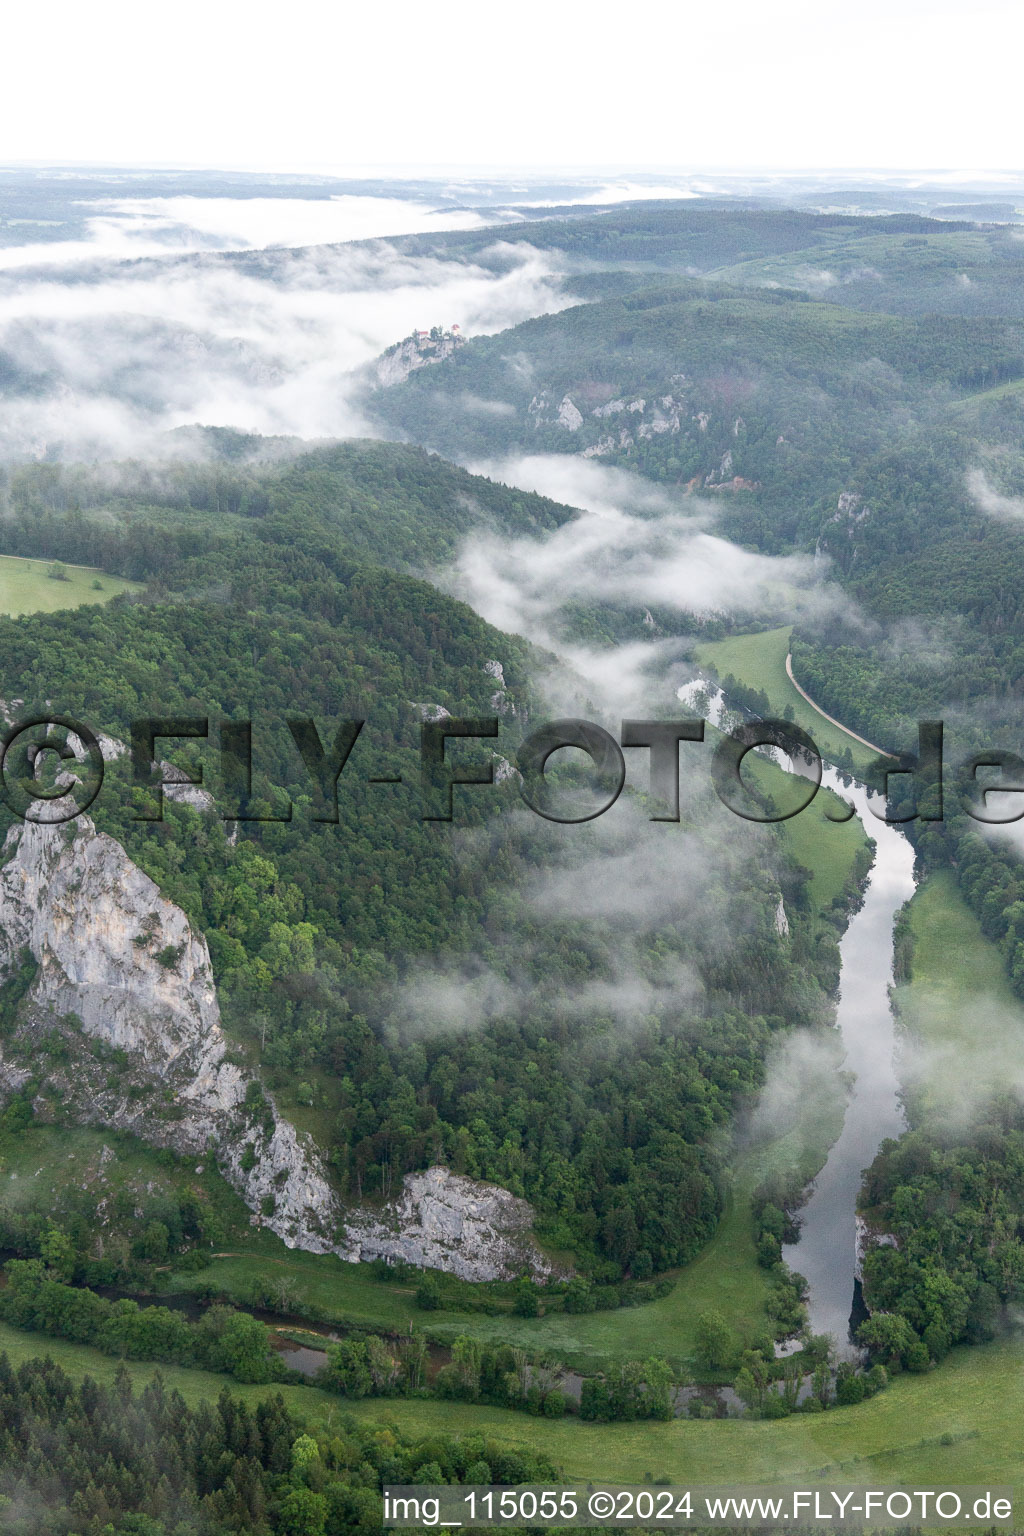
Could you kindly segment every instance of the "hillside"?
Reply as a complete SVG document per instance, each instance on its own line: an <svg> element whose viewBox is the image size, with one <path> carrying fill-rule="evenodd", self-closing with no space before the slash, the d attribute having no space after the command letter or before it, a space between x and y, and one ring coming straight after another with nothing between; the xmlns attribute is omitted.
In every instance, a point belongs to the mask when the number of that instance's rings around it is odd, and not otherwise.
<svg viewBox="0 0 1024 1536"><path fill-rule="evenodd" d="M726 814L704 783L687 800L683 827L667 829L644 821L635 800L573 837L516 811L515 779L456 796L458 830L420 819L418 740L422 718L497 715L498 763L513 757L525 721L543 710L537 680L548 662L421 580L367 562L378 542L440 561L459 530L502 520L511 529L553 529L573 514L535 496L499 488L412 450L363 444L322 450L268 473L205 470L165 487L156 506L144 474L137 500L126 486L103 501L89 471L24 472L11 487L14 516L3 525L9 548L36 536L47 554L69 559L86 547L108 567L149 581L137 600L1 622L5 696L21 701L20 711L59 698L62 711L123 743L143 715L253 721L254 765L248 816L266 818L223 824L215 801L225 791L214 750L165 746L179 762L201 761L213 796L168 797L163 821L139 823L153 802L132 799L126 754L110 761L94 817L210 948L211 978L242 1077L247 1114L258 1122L261 1080L282 1117L311 1135L315 1179L329 1178L343 1207L399 1195L405 1177L438 1162L526 1198L548 1240L574 1251L583 1267L654 1272L691 1258L712 1232L721 1203L722 1131L759 1083L772 1033L825 1018L834 981L834 927L822 926L785 844L752 828L711 868L711 850L722 844ZM335 826L284 726L286 716L367 721L340 782ZM23 1009L44 1004L83 1019L94 1034L89 998L35 980L20 1014L11 1013L8 1078L39 1026ZM626 879L608 907L553 912L548 894L608 857ZM293 1241L297 1210L270 1162L251 1201ZM130 1119L92 1091L88 1117L167 1140L144 1097ZM678 858L707 863L700 921L671 889ZM665 872L661 910L648 909L636 884L643 863ZM85 1112L41 1080L35 1102L44 1118ZM337 1216L328 1208L313 1213L317 1244L330 1243ZM68 499L69 511L30 511L33 496ZM791 912L788 937L775 922L781 891ZM643 1031L621 1027L643 997ZM61 1050L89 1054L89 1038L67 1037ZM139 1031L105 1044L141 1048Z"/></svg>

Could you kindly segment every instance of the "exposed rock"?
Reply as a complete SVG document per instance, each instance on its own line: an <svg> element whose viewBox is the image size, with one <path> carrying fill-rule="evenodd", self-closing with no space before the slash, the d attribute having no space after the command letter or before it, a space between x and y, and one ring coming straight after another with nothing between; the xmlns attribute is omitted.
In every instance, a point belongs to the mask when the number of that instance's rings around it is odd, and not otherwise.
<svg viewBox="0 0 1024 1536"><path fill-rule="evenodd" d="M790 932L790 926L784 903L783 897L780 894L774 921L775 932L781 937L788 937Z"/></svg>
<svg viewBox="0 0 1024 1536"><path fill-rule="evenodd" d="M79 1122L122 1129L191 1157L214 1152L225 1175L260 1219L290 1246L353 1258L398 1257L476 1280L513 1277L527 1268L540 1275L552 1272L531 1235L533 1212L528 1203L495 1185L477 1183L440 1167L406 1176L401 1198L381 1209L343 1212L313 1145L279 1114L257 1080L230 1058L222 1028L206 941L119 845L84 816L64 825L22 823L6 836L0 868L0 979L10 974L27 948L38 964L17 1028L0 1050L0 1096L16 1091L41 1069L39 1037L59 1031L67 1048L47 1062L43 1082ZM114 1074L96 1042L124 1051L128 1065ZM516 771L500 758L498 779Z"/></svg>
<svg viewBox="0 0 1024 1536"><path fill-rule="evenodd" d="M496 692L491 695L490 704L496 714L503 716L510 713L515 716L516 712L515 706L508 697L502 662L496 660L488 660L483 663L483 672L495 679L499 686Z"/></svg>
<svg viewBox="0 0 1024 1536"><path fill-rule="evenodd" d="M526 1201L495 1185L476 1182L440 1166L406 1176L401 1196L375 1213L360 1211L346 1217L344 1226L345 1242L338 1251L348 1260L400 1259L411 1264L444 1269L468 1280L509 1279L528 1269L540 1277L552 1273L552 1265L543 1257L532 1236L533 1209Z"/></svg>
<svg viewBox="0 0 1024 1536"><path fill-rule="evenodd" d="M582 414L573 402L567 393L559 404L557 419L560 426L572 432L579 430L583 423L583 418Z"/></svg>
<svg viewBox="0 0 1024 1536"><path fill-rule="evenodd" d="M710 489L734 477L734 464L732 450L727 450L721 460L718 470L710 473L705 477L704 485Z"/></svg>
<svg viewBox="0 0 1024 1536"><path fill-rule="evenodd" d="M662 398L653 409L650 420L641 423L638 429L638 436L648 440L655 436L668 433L675 434L681 430L681 420L680 415L681 403L677 404L671 396Z"/></svg>
<svg viewBox="0 0 1024 1536"><path fill-rule="evenodd" d="M216 814L216 805L213 796L199 785L192 782L185 770L164 760L151 765L158 769L163 782L163 794L165 798L179 804L185 804L205 814ZM115 762L126 756L128 749L126 743L98 730L96 736L104 763ZM76 733L68 732L67 743L78 758L84 758L86 751L85 745Z"/></svg>
<svg viewBox="0 0 1024 1536"><path fill-rule="evenodd" d="M513 778L522 781L522 777L517 768L504 757L494 752L493 756L494 766L494 780L495 784L501 784Z"/></svg>
<svg viewBox="0 0 1024 1536"><path fill-rule="evenodd" d="M456 326L447 331L435 327L431 332L417 331L386 350L377 361L374 369L377 386L388 388L405 381L411 373L423 367L441 362L449 357L465 342Z"/></svg>
<svg viewBox="0 0 1024 1536"><path fill-rule="evenodd" d="M0 973L9 974L22 950L29 949L39 967L26 1001L29 1026L18 1033L0 1062L0 1084L10 1088L25 1078L23 1056L43 1027L74 1014L82 1035L127 1052L138 1083L147 1081L166 1090L159 1112L141 1096L106 1088L104 1073L92 1082L88 1051L62 1079L58 1070L52 1078L80 1118L125 1129L182 1153L202 1153L214 1144L226 1174L252 1209L274 1196L274 1210L265 1214L266 1224L289 1244L323 1251L330 1247L339 1208L313 1148L303 1144L260 1091L247 1101L246 1092L256 1083L228 1059L206 942L111 837L98 833L87 816L61 826L25 822L8 833L0 876ZM240 1162L250 1141L258 1161L245 1171Z"/></svg>

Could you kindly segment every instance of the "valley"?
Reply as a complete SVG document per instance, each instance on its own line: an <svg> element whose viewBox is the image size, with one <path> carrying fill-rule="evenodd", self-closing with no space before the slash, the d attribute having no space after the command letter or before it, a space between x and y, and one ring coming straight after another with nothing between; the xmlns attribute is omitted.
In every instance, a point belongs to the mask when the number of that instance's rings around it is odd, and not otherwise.
<svg viewBox="0 0 1024 1536"><path fill-rule="evenodd" d="M480 305L477 325L440 317L356 354L331 412L297 435L293 409L171 429L130 368L96 373L117 408L147 419L139 457L103 460L97 445L4 470L0 484L0 690L16 715L56 710L102 731L107 780L88 817L47 829L3 805L0 879L0 1347L15 1364L49 1353L71 1377L115 1385L120 1354L139 1390L156 1369L188 1405L275 1393L317 1433L482 1437L576 1478L1015 1482L1024 1263L1024 1112L1020 1104L1024 888L1013 834L977 830L953 793L954 765L971 752L1020 747L1022 532L1020 241L1006 225L720 205L700 200L523 218L397 237L392 247L321 248L301 275L278 250L155 258L132 269L137 294L182 269L294 299L297 285L374 283L386 264ZM682 743L677 821L652 789L647 752L626 748L623 792L607 814L591 815L586 763L552 761L562 823L523 810L520 751L546 718L587 718L619 741L623 720L707 719L704 743ZM813 805L779 820L804 780L761 756L744 762L748 816L725 806L708 769L724 732L768 714L808 731L829 766ZM946 819L920 795L898 828L873 818L863 786L885 766L912 769L918 719L946 721ZM420 772L423 730L451 720L498 727L448 739L453 817L438 817ZM165 718L159 753L195 786L158 788L134 772L127 744L142 717ZM54 359L50 375L3 375L21 413L70 387ZM305 1343L330 1339L319 1386L289 1373L284 1342ZM307 388L316 357L289 358L279 315L274 391ZM259 376L259 340L243 356L205 341L225 379ZM256 751L242 773L222 743L248 725ZM73 751L65 730L36 740L27 784L50 747ZM154 345L145 324L123 347Z"/></svg>

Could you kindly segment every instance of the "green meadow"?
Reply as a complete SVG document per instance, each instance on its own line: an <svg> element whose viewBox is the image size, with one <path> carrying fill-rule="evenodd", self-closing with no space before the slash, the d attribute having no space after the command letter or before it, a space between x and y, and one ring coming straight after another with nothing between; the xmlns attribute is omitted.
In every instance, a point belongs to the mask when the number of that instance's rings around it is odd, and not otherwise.
<svg viewBox="0 0 1024 1536"><path fill-rule="evenodd" d="M92 567L61 564L12 556L0 556L0 614L14 617L37 612L51 612L92 604L105 603L123 592L141 590L140 584L111 575ZM64 574L60 580L48 572L59 569Z"/></svg>
<svg viewBox="0 0 1024 1536"><path fill-rule="evenodd" d="M1024 1413L1024 1349L1014 1340L969 1349L958 1349L932 1374L900 1376L885 1392L860 1405L772 1422L736 1420L598 1425L571 1419L543 1420L506 1410L435 1400L378 1399L348 1402L307 1386L244 1387L211 1372L168 1366L158 1368L163 1381L192 1404L217 1397L225 1385L250 1403L279 1390L294 1411L327 1426L343 1412L411 1434L492 1432L511 1444L531 1445L555 1459L566 1478L640 1483L661 1476L677 1482L847 1482L938 1487L960 1483L1016 1484L1021 1478L1020 1424ZM119 1362L94 1350L28 1334L0 1325L0 1347L15 1364L36 1356L51 1356L73 1377L111 1381ZM138 1387L158 1373L151 1364L127 1362L127 1369Z"/></svg>
<svg viewBox="0 0 1024 1536"><path fill-rule="evenodd" d="M967 1116L975 1097L1013 1082L1024 1083L1024 1006L1013 996L998 949L984 936L977 921L959 893L953 872L943 870L926 877L908 907L914 943L911 982L897 990L896 1002L904 1035L902 1077L915 1091L915 1105L922 1114Z"/></svg>
<svg viewBox="0 0 1024 1536"><path fill-rule="evenodd" d="M873 754L852 736L831 723L809 705L794 686L786 671L792 626L785 626L768 631L730 636L724 640L702 644L695 649L694 657L700 666L712 669L720 680L731 674L741 683L765 692L778 716L782 716L786 706L791 706L793 720L809 733L824 755L836 758L848 748L857 771L863 772L874 760Z"/></svg>
<svg viewBox="0 0 1024 1536"><path fill-rule="evenodd" d="M584 1314L567 1314L553 1307L541 1318L522 1318L505 1309L493 1317L480 1312L420 1311L414 1303L415 1285L373 1280L367 1267L290 1251L274 1240L258 1244L261 1250L219 1258L198 1274L172 1275L168 1288L178 1292L204 1288L212 1282L225 1294L243 1303L271 1273L286 1279L298 1311L311 1306L326 1320L356 1326L375 1326L404 1333L412 1325L433 1341L445 1344L464 1334L489 1343L509 1343L531 1352L548 1351L569 1366L591 1373L610 1363L655 1354L668 1358L681 1375L695 1374L695 1325L700 1312L714 1307L726 1316L741 1338L752 1339L767 1329L764 1305L767 1289L765 1271L757 1266L749 1210L749 1195L754 1182L752 1163L746 1177L737 1179L714 1237L693 1263L674 1273L675 1285L668 1296L641 1306Z"/></svg>
<svg viewBox="0 0 1024 1536"><path fill-rule="evenodd" d="M568 1420L539 1422L510 1411L431 1401L362 1402L353 1409L360 1417L389 1419L407 1431L499 1431L505 1439L544 1448L570 1477L640 1482L663 1476L680 1483L821 1481L940 1487L962 1483L1023 1484L1020 1427L1024 1410L1024 1348L1015 1340L956 1350L934 1373L898 1376L886 1391L861 1404L813 1415L799 1414L780 1421L678 1419L665 1423L594 1425Z"/></svg>

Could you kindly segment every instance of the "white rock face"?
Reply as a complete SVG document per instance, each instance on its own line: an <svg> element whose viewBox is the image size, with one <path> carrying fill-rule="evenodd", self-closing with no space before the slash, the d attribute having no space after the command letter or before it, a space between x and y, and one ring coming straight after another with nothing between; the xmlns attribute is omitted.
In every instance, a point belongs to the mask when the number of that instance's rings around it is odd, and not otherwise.
<svg viewBox="0 0 1024 1536"><path fill-rule="evenodd" d="M250 1080L227 1057L208 950L181 910L161 896L156 884L128 858L121 846L83 817L61 826L27 823L11 830L3 848L7 861L0 870L0 973L8 973L26 947L39 964L28 1002L52 1015L77 1014L85 1034L127 1052L145 1075L172 1091L175 1117L162 1122L140 1099L95 1100L87 1107L92 1117L190 1153L215 1145L228 1177L252 1209L273 1194L276 1207L265 1223L289 1244L324 1251L330 1247L340 1210L312 1148L301 1144L293 1126L278 1118L268 1100L266 1113L256 1119L244 1101ZM240 1161L250 1142L258 1158L254 1168L244 1171ZM12 1082L4 1061L2 1078Z"/></svg>
<svg viewBox="0 0 1024 1536"><path fill-rule="evenodd" d="M463 343L464 339L456 328L451 331L444 331L435 336L422 332L416 332L386 350L375 363L375 378L379 387L388 388L405 381L409 374L423 367L442 362L452 355Z"/></svg>
<svg viewBox="0 0 1024 1536"><path fill-rule="evenodd" d="M0 867L0 980L10 974L27 948L39 966L26 1001L26 1020L0 1053L0 1096L20 1088L36 1067L34 1039L66 1014L77 1014L82 1028L66 1026L71 1044L79 1043L79 1056L70 1067L47 1069L48 1078L80 1121L128 1130L150 1142L198 1157L213 1149L225 1174L254 1212L273 1199L273 1211L261 1219L291 1247L338 1254L347 1259L390 1257L444 1269L471 1280L516 1277L525 1267L541 1275L551 1271L532 1238L533 1211L529 1204L496 1185L481 1184L439 1167L406 1176L399 1200L376 1210L343 1211L314 1146L278 1114L256 1080L228 1058L206 941L117 843L84 816L63 825L24 823L7 834ZM110 1088L108 1067L85 1050L82 1035L125 1051L131 1066Z"/></svg>
<svg viewBox="0 0 1024 1536"><path fill-rule="evenodd" d="M192 1056L197 1070L204 1064L209 1042L219 1031L219 1017L206 942L193 933L183 912L162 898L154 882L129 860L115 840L97 833L91 821L85 817L58 827L28 822L10 831L3 851L15 853L0 871L0 961L7 970L19 950L27 946L40 964L32 997L58 1013L77 1012L88 1032L127 1050L145 1044L150 1060L168 1070L184 1053ZM169 948L174 950L174 964L162 965L153 956Z"/></svg>
<svg viewBox="0 0 1024 1536"><path fill-rule="evenodd" d="M338 1251L345 1260L400 1259L412 1264L442 1269L472 1281L514 1277L526 1268L541 1276L552 1272L532 1237L533 1207L499 1186L475 1182L440 1166L405 1177L402 1196L375 1213L357 1212L345 1218L345 1242Z"/></svg>
<svg viewBox="0 0 1024 1536"><path fill-rule="evenodd" d="M576 431L583 425L583 416L567 393L559 404L557 420L560 426L572 432Z"/></svg>

